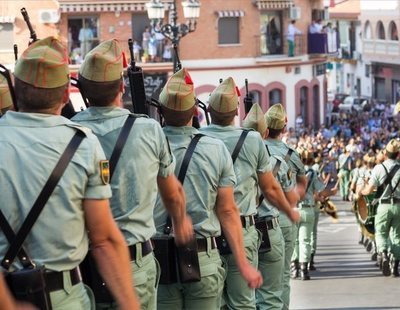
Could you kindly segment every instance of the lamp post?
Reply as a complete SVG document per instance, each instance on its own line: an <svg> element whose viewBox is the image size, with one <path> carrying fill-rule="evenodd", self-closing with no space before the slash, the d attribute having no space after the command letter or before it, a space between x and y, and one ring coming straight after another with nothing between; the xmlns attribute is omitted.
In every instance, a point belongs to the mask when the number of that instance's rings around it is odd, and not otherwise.
<svg viewBox="0 0 400 310"><path fill-rule="evenodd" d="M175 52L173 58L173 68L174 72L178 71L181 65L178 56L178 50L180 39L189 33L195 31L197 22L200 12L200 3L196 0L190 0L182 1L183 12L187 23L178 24L177 19L178 19L176 5L176 0L173 1L169 17L169 21L167 24L163 24L164 14L164 4L159 0L152 0L146 4L148 16L152 23L154 31L162 34L171 41Z"/></svg>

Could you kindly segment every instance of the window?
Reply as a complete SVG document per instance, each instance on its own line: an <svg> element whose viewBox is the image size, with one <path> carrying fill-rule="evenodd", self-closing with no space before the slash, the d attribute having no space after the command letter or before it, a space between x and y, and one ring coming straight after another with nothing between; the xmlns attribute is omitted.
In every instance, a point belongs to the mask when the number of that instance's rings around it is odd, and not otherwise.
<svg viewBox="0 0 400 310"><path fill-rule="evenodd" d="M383 24L381 21L378 21L377 26L377 32L376 30L377 35L377 39L381 39L384 40L385 38L385 32Z"/></svg>
<svg viewBox="0 0 400 310"><path fill-rule="evenodd" d="M219 29L218 38L218 44L240 44L239 27L240 18L238 17L221 17L218 21L218 31Z"/></svg>
<svg viewBox="0 0 400 310"><path fill-rule="evenodd" d="M260 16L260 47L261 55L268 55L281 54L283 53L282 36L282 11L269 11L267 12L263 12Z"/></svg>
<svg viewBox="0 0 400 310"><path fill-rule="evenodd" d="M383 78L375 77L374 81L375 83L375 99L385 99L386 95L385 88L385 79Z"/></svg>
<svg viewBox="0 0 400 310"><path fill-rule="evenodd" d="M398 80L392 80L392 104L396 104L400 99L400 81Z"/></svg>
<svg viewBox="0 0 400 310"><path fill-rule="evenodd" d="M251 95L253 102L254 103L259 103L261 106L261 95L259 91L249 91L250 96Z"/></svg>
<svg viewBox="0 0 400 310"><path fill-rule="evenodd" d="M86 54L92 49L99 44L99 32L98 17L72 17L68 18L68 49L72 63L81 63Z"/></svg>
<svg viewBox="0 0 400 310"><path fill-rule="evenodd" d="M11 23L0 23L0 42L1 42L0 46L0 50L13 50L14 39L13 32L13 24Z"/></svg>
<svg viewBox="0 0 400 310"><path fill-rule="evenodd" d="M396 22L391 21L389 25L389 34L390 40L398 41L398 36L397 27L395 23Z"/></svg>
<svg viewBox="0 0 400 310"><path fill-rule="evenodd" d="M278 103L282 103L282 93L281 89L276 89L278 88L271 90L269 93L269 105L271 106Z"/></svg>
<svg viewBox="0 0 400 310"><path fill-rule="evenodd" d="M364 39L370 39L372 38L371 29L371 25L369 21L366 21L364 28Z"/></svg>

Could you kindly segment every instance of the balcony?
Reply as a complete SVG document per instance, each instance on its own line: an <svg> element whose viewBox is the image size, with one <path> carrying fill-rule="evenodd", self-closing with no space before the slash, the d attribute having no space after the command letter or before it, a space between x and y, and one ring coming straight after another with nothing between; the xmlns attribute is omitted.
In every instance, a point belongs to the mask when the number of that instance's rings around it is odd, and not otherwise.
<svg viewBox="0 0 400 310"><path fill-rule="evenodd" d="M399 41L389 40L379 40L363 39L363 52L365 56L365 59L371 61L375 62L392 63L400 64L400 45Z"/></svg>
<svg viewBox="0 0 400 310"><path fill-rule="evenodd" d="M288 57L288 44L286 36L281 36L274 40L272 40L264 35L256 35L255 38L255 53L256 57L268 57L272 58L283 57ZM302 56L307 54L306 47L305 43L306 37L305 35L295 35L295 43L294 56Z"/></svg>
<svg viewBox="0 0 400 310"><path fill-rule="evenodd" d="M336 31L334 31L327 33L318 33L308 34L308 54L327 54L334 57L338 52L338 35Z"/></svg>

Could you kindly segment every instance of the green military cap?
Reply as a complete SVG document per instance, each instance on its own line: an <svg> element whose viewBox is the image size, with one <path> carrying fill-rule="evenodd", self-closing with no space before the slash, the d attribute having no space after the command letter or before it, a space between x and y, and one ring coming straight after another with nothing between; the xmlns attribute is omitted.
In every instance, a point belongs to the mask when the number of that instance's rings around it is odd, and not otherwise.
<svg viewBox="0 0 400 310"><path fill-rule="evenodd" d="M239 91L233 79L229 77L219 84L211 94L208 101L211 108L217 112L224 113L232 112L238 108L238 98L240 95Z"/></svg>
<svg viewBox="0 0 400 310"><path fill-rule="evenodd" d="M285 110L282 104L278 103L269 108L265 115L265 118L268 125L268 128L275 129L280 130L278 129L283 129L287 123L287 118Z"/></svg>
<svg viewBox="0 0 400 310"><path fill-rule="evenodd" d="M79 69L79 74L87 80L98 82L109 82L119 80L123 74L124 62L124 55L119 43L115 38L101 43L93 49L85 56L84 60Z"/></svg>
<svg viewBox="0 0 400 310"><path fill-rule="evenodd" d="M34 42L26 49L18 60L15 66L14 74L16 78L35 87L42 88L55 88L63 86L69 82L69 72L67 51L60 41L54 37L47 37L47 38Z"/></svg>
<svg viewBox="0 0 400 310"><path fill-rule="evenodd" d="M260 136L264 136L265 133L267 128L267 124L265 118L264 119L264 114L259 104L258 103L254 103L251 108L246 117L243 121L243 127L247 128L251 128L256 130L262 135Z"/></svg>
<svg viewBox="0 0 400 310"><path fill-rule="evenodd" d="M386 151L390 153L395 153L399 152L400 147L400 143L396 139L392 139L386 146Z"/></svg>
<svg viewBox="0 0 400 310"><path fill-rule="evenodd" d="M12 100L7 81L1 74L0 77L0 116L1 114L1 110L8 108L12 105Z"/></svg>
<svg viewBox="0 0 400 310"><path fill-rule="evenodd" d="M191 78L187 70L188 69L183 68L171 76L164 87L159 96L159 100L161 104L167 108L177 111L186 111L190 109L195 105L195 101L194 86Z"/></svg>

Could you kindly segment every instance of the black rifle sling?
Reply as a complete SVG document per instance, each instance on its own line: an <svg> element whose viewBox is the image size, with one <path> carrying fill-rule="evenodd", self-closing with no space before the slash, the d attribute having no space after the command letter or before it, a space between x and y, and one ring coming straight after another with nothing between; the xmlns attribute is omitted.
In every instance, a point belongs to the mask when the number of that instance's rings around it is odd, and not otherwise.
<svg viewBox="0 0 400 310"><path fill-rule="evenodd" d="M388 187L386 186L391 186L391 181L394 176L399 168L400 168L400 165L396 164L390 171L389 174L387 170L387 169L383 163L382 164L382 165L385 170L387 176L386 176L385 180L377 189L376 193L375 198L380 198L385 191L385 189ZM398 183L393 190L392 195L394 192L394 191L398 185Z"/></svg>
<svg viewBox="0 0 400 310"><path fill-rule="evenodd" d="M400 169L400 165L398 164L397 163L394 168L392 168L391 174L388 178L389 180L389 184L391 188L391 182L390 182L395 175L398 170ZM392 197L400 182L400 177L397 182L393 188L392 189L390 195Z"/></svg>
<svg viewBox="0 0 400 310"><path fill-rule="evenodd" d="M284 158L284 160L287 164L290 159L293 152L293 151L292 149L288 149L288 151Z"/></svg>
<svg viewBox="0 0 400 310"><path fill-rule="evenodd" d="M73 137L64 151L47 181L36 200L32 208L20 228L1 263L1 266L7 270L9 269L12 263L19 252L26 238L54 190L59 181L72 158L85 136L85 134L79 130L78 130Z"/></svg>
<svg viewBox="0 0 400 310"><path fill-rule="evenodd" d="M307 193L313 179L314 173L315 172L311 169L310 169L306 172L309 173L310 173L310 175L306 189L305 193Z"/></svg>
<svg viewBox="0 0 400 310"><path fill-rule="evenodd" d="M129 114L121 130L116 142L115 146L111 155L109 164L110 166L110 182L111 180L113 175L117 164L128 137L131 129L136 119L135 115Z"/></svg>
<svg viewBox="0 0 400 310"><path fill-rule="evenodd" d="M178 176L178 179L183 186L184 181L190 161L198 142L205 135L201 134L196 134L192 139L188 146L181 165ZM172 227L172 222L170 216L168 215L165 226L164 227L164 233L168 235L171 231Z"/></svg>
<svg viewBox="0 0 400 310"><path fill-rule="evenodd" d="M245 130L243 130L235 147L233 151L231 156L233 164L236 160L242 147L246 137L248 135L249 131Z"/></svg>
<svg viewBox="0 0 400 310"><path fill-rule="evenodd" d="M271 157L271 154L269 150L268 145L265 145L266 147L267 152L270 157Z"/></svg>
<svg viewBox="0 0 400 310"><path fill-rule="evenodd" d="M272 172L273 176L276 177L276 175L277 175L280 168L282 162L281 161L281 160L275 157L276 158L276 162ZM261 194L258 199L258 204L257 209L260 206L264 199L264 196L265 195ZM269 152L268 148L267 146L267 151Z"/></svg>

